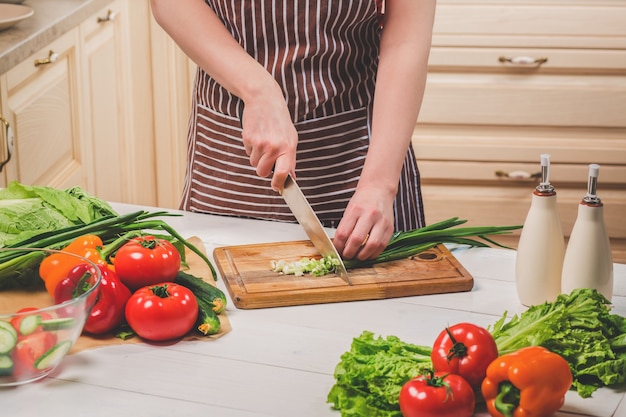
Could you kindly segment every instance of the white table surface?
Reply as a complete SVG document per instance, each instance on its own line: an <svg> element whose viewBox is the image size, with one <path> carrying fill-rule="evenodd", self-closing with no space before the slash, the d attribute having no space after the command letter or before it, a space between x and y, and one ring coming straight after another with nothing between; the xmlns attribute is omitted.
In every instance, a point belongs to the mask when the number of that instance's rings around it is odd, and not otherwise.
<svg viewBox="0 0 626 417"><path fill-rule="evenodd" d="M512 314L525 311L517 298L514 281L515 251L502 249L458 248L452 252L476 280L473 290L469 292L369 301L265 309L241 310L230 304L226 311L232 326L231 332L214 341L183 341L163 347L142 343L96 348L68 356L57 370L44 380L20 387L0 389L0 413L4 416L117 416L130 416L307 417L340 416L325 400L334 382L333 371L342 354L349 349L353 338L368 330L382 336L395 335L408 342L429 346L444 326L464 321L486 326L494 323L506 311ZM185 237L196 236L201 237L209 256L215 247L234 245L307 239L297 224L247 220L186 213L184 217L169 217L164 219ZM555 416L626 416L626 399L624 393L602 388L590 399L582 399L574 392L568 392L564 407ZM615 264L614 312L626 316L626 265ZM115 204L119 212L129 212L143 207ZM221 278L217 284L226 291ZM488 416L484 411L476 416Z"/></svg>

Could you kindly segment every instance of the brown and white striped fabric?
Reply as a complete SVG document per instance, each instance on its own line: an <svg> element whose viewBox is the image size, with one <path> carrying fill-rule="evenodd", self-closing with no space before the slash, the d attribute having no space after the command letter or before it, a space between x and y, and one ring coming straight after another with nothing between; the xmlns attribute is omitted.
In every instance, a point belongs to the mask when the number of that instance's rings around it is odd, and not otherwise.
<svg viewBox="0 0 626 417"><path fill-rule="evenodd" d="M282 87L299 136L296 172L298 182L323 224L330 227L337 225L357 184L368 147L372 104L380 34L375 0L297 0L286 2L274 0L206 0L207 5L212 8L246 51L264 65ZM242 101L231 94L200 69L197 74L188 140L188 165L181 208L190 211L282 221L296 221L281 196L271 189L269 178L258 177L245 152L241 138L240 118L244 109ZM418 171L413 153L410 149L405 161L395 206L397 231L424 226Z"/></svg>

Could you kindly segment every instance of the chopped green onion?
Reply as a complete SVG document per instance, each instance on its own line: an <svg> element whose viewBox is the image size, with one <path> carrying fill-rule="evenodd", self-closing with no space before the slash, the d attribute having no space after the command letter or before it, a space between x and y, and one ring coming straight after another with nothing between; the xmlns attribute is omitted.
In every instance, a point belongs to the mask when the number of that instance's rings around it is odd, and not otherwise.
<svg viewBox="0 0 626 417"><path fill-rule="evenodd" d="M291 275L302 276L307 273L317 277L329 274L335 272L339 261L331 256L327 256L320 259L310 258L302 258L298 261L292 262L288 262L283 260L275 261L271 261L271 267L274 272Z"/></svg>

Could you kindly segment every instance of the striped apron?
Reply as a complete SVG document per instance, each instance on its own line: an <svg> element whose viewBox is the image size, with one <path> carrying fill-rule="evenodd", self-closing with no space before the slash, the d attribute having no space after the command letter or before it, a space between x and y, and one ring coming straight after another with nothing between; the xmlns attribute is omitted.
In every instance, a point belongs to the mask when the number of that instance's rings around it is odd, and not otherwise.
<svg viewBox="0 0 626 417"><path fill-rule="evenodd" d="M301 188L323 224L328 227L336 227L356 187L368 148L372 106L380 33L375 0L297 0L286 2L271 0L206 0L241 46L270 72L282 88L298 134L296 175ZM250 163L242 142L240 120L243 110L243 102L222 87L200 68L196 76L188 139L188 163L181 209L197 212L290 222L296 221L282 197L270 188L271 179L259 177ZM424 226L418 170L413 152L410 148L405 160L395 204L396 230L407 230Z"/></svg>

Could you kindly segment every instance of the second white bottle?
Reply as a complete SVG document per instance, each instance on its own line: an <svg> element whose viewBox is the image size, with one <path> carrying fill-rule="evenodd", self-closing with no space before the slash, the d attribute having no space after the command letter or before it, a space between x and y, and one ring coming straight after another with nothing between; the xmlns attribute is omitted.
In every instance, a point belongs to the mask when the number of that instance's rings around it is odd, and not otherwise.
<svg viewBox="0 0 626 417"><path fill-rule="evenodd" d="M603 210L604 206L601 200L596 194L597 180L600 166L592 163L589 167L588 188L587 193L579 204L577 218L570 236L564 260L562 272L562 292L568 293L577 288L588 288L595 289L604 295L610 302L612 298L614 281L613 274L613 265L610 241L605 227Z"/></svg>

